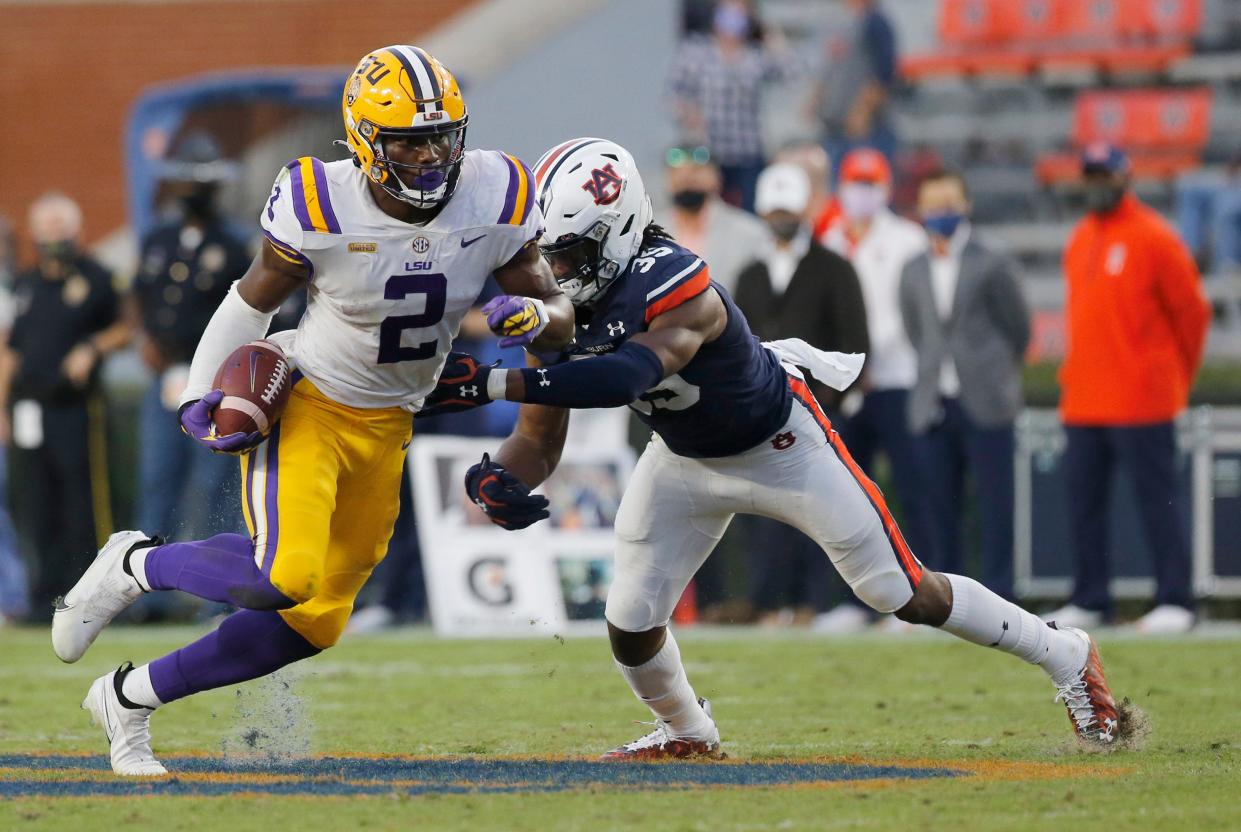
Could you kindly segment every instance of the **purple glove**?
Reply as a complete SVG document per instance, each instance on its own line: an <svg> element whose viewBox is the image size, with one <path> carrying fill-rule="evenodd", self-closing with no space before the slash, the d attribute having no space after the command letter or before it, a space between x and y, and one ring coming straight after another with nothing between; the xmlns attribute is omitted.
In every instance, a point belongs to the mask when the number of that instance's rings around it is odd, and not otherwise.
<svg viewBox="0 0 1241 832"><path fill-rule="evenodd" d="M212 390L203 397L182 407L179 414L182 431L216 453L245 454L264 441L265 437L260 432L246 433L240 432L218 437L211 414L223 398L223 390Z"/></svg>
<svg viewBox="0 0 1241 832"><path fill-rule="evenodd" d="M549 318L542 300L520 296L501 295L494 298L482 307L482 311L487 317L487 323L492 332L501 337L499 343L500 347L525 346L535 340L548 324Z"/></svg>

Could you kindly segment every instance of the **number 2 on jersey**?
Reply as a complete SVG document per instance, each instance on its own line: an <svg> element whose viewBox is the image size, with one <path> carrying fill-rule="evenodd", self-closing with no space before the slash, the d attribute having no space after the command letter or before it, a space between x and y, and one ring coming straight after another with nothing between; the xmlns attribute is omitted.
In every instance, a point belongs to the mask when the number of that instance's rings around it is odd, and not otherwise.
<svg viewBox="0 0 1241 832"><path fill-rule="evenodd" d="M388 300L402 300L411 295L425 294L425 307L423 313L389 316L381 322L377 363L382 364L431 359L436 356L438 343L435 339L412 346L402 346L401 341L403 330L429 327L439 323L445 312L447 291L445 275L437 273L395 275L386 280L384 296Z"/></svg>

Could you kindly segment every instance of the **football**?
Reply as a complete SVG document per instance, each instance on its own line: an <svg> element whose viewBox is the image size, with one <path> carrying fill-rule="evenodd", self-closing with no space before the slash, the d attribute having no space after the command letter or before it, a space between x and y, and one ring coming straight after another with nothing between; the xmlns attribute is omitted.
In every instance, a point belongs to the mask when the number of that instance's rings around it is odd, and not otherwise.
<svg viewBox="0 0 1241 832"><path fill-rule="evenodd" d="M268 434L283 412L291 389L289 364L282 350L272 342L265 340L256 340L237 348L223 363L216 374L213 387L223 392L223 398L212 414L218 434L223 435L239 432Z"/></svg>

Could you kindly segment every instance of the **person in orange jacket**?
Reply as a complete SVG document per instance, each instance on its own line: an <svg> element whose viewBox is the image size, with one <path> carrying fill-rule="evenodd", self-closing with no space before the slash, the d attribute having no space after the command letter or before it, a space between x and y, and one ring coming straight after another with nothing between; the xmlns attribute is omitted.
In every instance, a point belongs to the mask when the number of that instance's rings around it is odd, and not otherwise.
<svg viewBox="0 0 1241 832"><path fill-rule="evenodd" d="M1088 147L1083 154L1082 169L1088 213L1074 229L1063 258L1067 286L1067 354L1060 372L1060 414L1067 433L1065 473L1075 571L1074 590L1068 605L1046 616L1072 626L1092 626L1111 612L1108 525L1109 490L1113 469L1118 466L1130 477L1137 497L1147 544L1155 564L1156 606L1137 623L1140 630L1163 633L1187 631L1195 623L1189 540L1176 478L1174 418L1187 407L1189 391L1202 358L1210 311L1192 255L1167 222L1130 192L1129 160L1122 150L1102 142Z"/></svg>

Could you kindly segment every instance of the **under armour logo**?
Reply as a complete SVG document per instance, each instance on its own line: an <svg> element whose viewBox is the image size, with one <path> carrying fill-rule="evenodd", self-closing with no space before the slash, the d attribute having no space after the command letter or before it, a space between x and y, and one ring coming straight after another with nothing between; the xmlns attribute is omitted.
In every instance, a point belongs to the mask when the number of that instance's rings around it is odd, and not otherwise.
<svg viewBox="0 0 1241 832"><path fill-rule="evenodd" d="M479 388L475 385L468 386L462 385L460 388L460 395L464 397L478 397L479 393Z"/></svg>
<svg viewBox="0 0 1241 832"><path fill-rule="evenodd" d="M551 382L546 377L547 370L542 368L538 368L537 372L540 378L539 385L541 387L545 387L550 386Z"/></svg>
<svg viewBox="0 0 1241 832"><path fill-rule="evenodd" d="M772 447L777 450L784 450L793 446L796 441L796 435L792 432L784 432L776 435L771 441Z"/></svg>
<svg viewBox="0 0 1241 832"><path fill-rule="evenodd" d="M616 336L625 334L625 326L623 321L619 321L614 324L610 323L606 324L608 330L609 336L615 337Z"/></svg>

